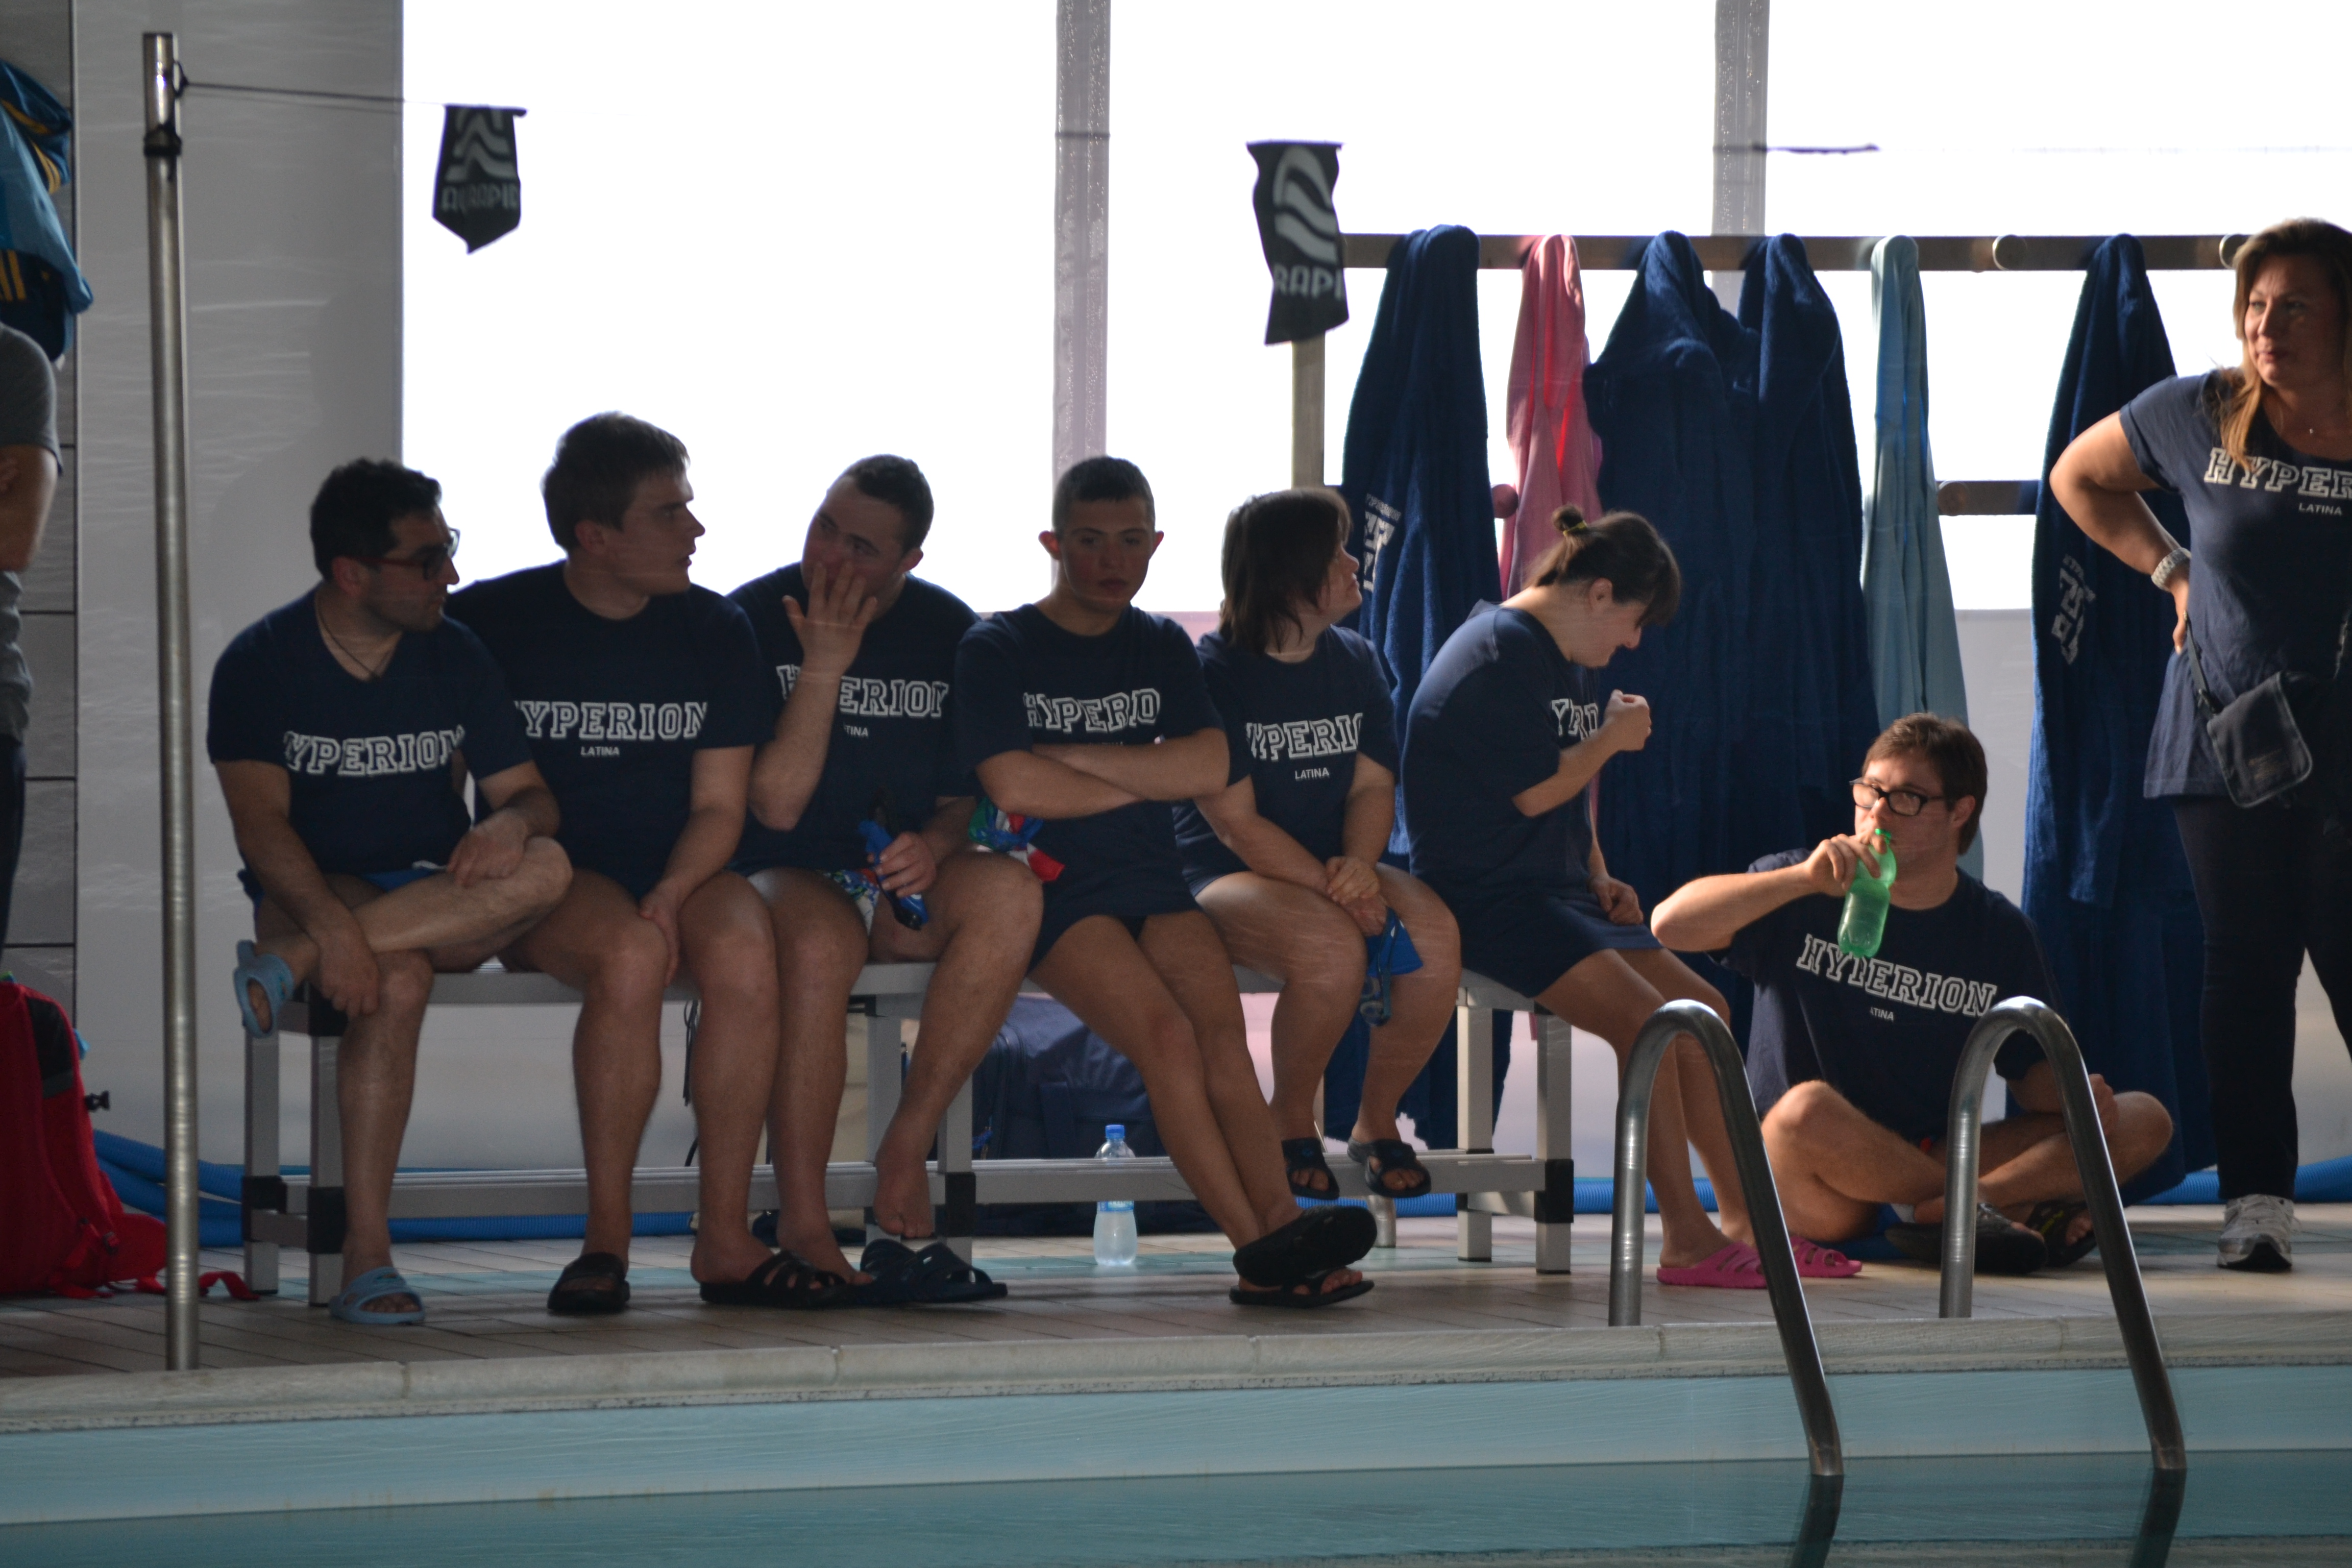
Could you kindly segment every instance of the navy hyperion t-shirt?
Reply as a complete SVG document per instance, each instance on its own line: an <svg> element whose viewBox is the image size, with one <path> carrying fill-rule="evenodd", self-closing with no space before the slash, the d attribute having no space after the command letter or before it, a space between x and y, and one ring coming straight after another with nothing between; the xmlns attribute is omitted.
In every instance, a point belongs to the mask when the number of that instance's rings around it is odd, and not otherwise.
<svg viewBox="0 0 2352 1568"><path fill-rule="evenodd" d="M977 616L960 598L930 584L908 578L893 606L866 628L857 656L841 684L838 710L819 784L793 830L782 833L748 818L735 865L743 871L781 864L822 871L864 867L867 855L856 826L869 815L877 788L887 791L894 830L917 830L930 817L939 799L974 791L956 762L949 715L956 648ZM746 584L729 596L749 617L758 637L763 668L773 673L764 689L770 735L799 676L803 652L782 605L786 596L807 607L807 590L797 563Z"/></svg>
<svg viewBox="0 0 2352 1568"><path fill-rule="evenodd" d="M692 759L698 750L755 745L769 735L763 670L755 637L743 614L719 595L700 587L653 599L633 618L611 621L583 606L566 587L560 562L477 584L451 596L448 612L477 632L504 670L530 748L558 801L562 821L558 837L575 866L604 873L640 900L657 883L690 811Z"/></svg>
<svg viewBox="0 0 2352 1568"><path fill-rule="evenodd" d="M1243 650L1213 632L1197 648L1211 701L1224 722L1229 750L1229 784L1251 778L1258 814L1321 861L1341 855L1346 806L1359 752L1394 773L1397 763L1391 690L1376 649L1357 633L1338 627L1326 629L1308 658L1293 664ZM1189 801L1178 806L1175 826L1186 877L1196 889L1217 877L1248 868L1219 838L1197 806Z"/></svg>
<svg viewBox="0 0 2352 1568"><path fill-rule="evenodd" d="M1874 1120L1908 1140L1944 1135L1954 1078L1967 1037L1979 1018L1996 1002L2025 994L2057 1006L2056 988L2030 920L2005 898L1962 871L1955 894L1933 910L1889 910L1880 952L1872 959L1855 959L1836 945L1843 900L1814 893L1800 898L1744 928L1720 959L1758 986L1748 1054L1748 1075L1759 1112L1766 1111L1795 1083L1820 1079ZM1996 1068L2006 1079L2021 1079L2041 1057L2040 1048L2022 1034L2012 1036L1996 1056ZM1772 871L1804 862L1811 851L1793 850L1759 859L1750 871Z"/></svg>
<svg viewBox="0 0 2352 1568"><path fill-rule="evenodd" d="M1557 773L1561 751L1597 731L1602 713L1597 673L1570 662L1539 620L1522 611L1482 604L1448 640L1424 677L1409 710L1402 775L1413 873L1434 885L1454 889L1541 889L1583 895L1588 888L1592 837L1588 792L1535 818L1521 815L1512 799Z"/></svg>
<svg viewBox="0 0 2352 1568"><path fill-rule="evenodd" d="M960 765L971 771L991 757L1043 744L1148 744L1220 727L1190 639L1177 624L1129 607L1108 633L1084 637L1058 626L1032 605L977 621L960 645L956 662L954 724ZM1034 844L1065 866L1062 876L1045 887L1049 906L1087 900L1089 913L1151 912L1191 906L1175 845L1171 807L1164 803L1142 802L1093 816L1048 822Z"/></svg>
<svg viewBox="0 0 2352 1568"><path fill-rule="evenodd" d="M2352 464L2306 456L2287 447L2264 418L2254 421L2249 442L2250 468L2239 468L2223 447L2212 410L2226 388L2217 373L2163 382L2144 391L2121 411L2122 426L2141 471L2182 497L2190 527L2189 618L2216 703L2223 704L2287 668L2325 677L2333 670L2352 585ZM2171 658L2147 761L2143 792L2149 797L2226 795L2196 701L2193 679L2183 654Z"/></svg>
<svg viewBox="0 0 2352 1568"><path fill-rule="evenodd" d="M470 826L452 757L462 752L467 769L478 780L532 760L499 666L471 630L447 619L434 633L404 633L380 678L360 680L338 664L321 635L309 593L247 627L223 652L212 675L206 743L213 763L252 761L282 765L291 777L290 823L322 872L361 875L442 864Z"/></svg>

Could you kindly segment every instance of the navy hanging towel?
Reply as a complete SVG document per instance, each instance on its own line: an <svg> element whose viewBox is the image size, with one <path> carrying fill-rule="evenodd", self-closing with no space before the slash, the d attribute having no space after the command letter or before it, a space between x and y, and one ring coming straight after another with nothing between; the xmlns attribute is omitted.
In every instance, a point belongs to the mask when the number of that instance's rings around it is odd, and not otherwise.
<svg viewBox="0 0 2352 1568"><path fill-rule="evenodd" d="M2047 481L2051 466L2072 440L2148 386L2174 376L2174 363L2138 241L2127 234L2105 240L2090 258L2046 441L2033 557L2032 601L2036 700L2029 762L2023 908L2037 928L2062 993L2058 1005L2082 1045L2088 1066L2117 1089L2153 1093L2171 1112L2178 1132L2168 1153L2125 1188L2129 1200L2167 1189L2214 1160L2199 1019L2203 933L2169 802L2142 798L2145 760L2171 647L2171 599L2086 537L2055 502ZM2174 538L2191 542L2179 497L2157 490L2145 497Z"/></svg>
<svg viewBox="0 0 2352 1568"><path fill-rule="evenodd" d="M1355 627L1382 652L1394 679L1399 729L1426 667L1477 603L1502 598L1487 457L1487 421L1476 310L1479 238L1464 226L1442 226L1406 235L1391 250L1370 339L1352 398L1344 449L1341 489L1350 508L1365 597ZM1437 1147L1452 1146L1456 1065L1450 1032L1403 1101L1423 1140ZM1508 1059L1507 1037L1497 1028L1495 1078L1498 1094ZM1339 1061L1343 1079L1362 1047L1353 1033ZM1404 845L1401 795L1394 849Z"/></svg>
<svg viewBox="0 0 2352 1568"><path fill-rule="evenodd" d="M1795 236L1782 235L1754 247L1747 264L1739 322L1758 342L1757 415L1753 431L1754 551L1750 570L1748 700L1743 712L1747 738L1733 751L1744 820L1737 823L1740 866L1759 856L1852 830L1853 813L1848 788L1879 728L1869 649L1868 615L1861 586L1862 502L1855 434L1838 318Z"/></svg>

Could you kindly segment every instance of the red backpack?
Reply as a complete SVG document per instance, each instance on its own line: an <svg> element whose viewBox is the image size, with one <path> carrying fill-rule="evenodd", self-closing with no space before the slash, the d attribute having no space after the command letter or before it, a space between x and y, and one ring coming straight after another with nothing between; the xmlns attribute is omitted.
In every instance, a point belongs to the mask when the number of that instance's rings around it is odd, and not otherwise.
<svg viewBox="0 0 2352 1568"><path fill-rule="evenodd" d="M86 1298L116 1282L134 1282L151 1289L167 1258L166 1227L156 1218L126 1211L98 1163L80 1077L79 1044L67 1016L55 1001L12 981L0 979L0 1295L45 1292Z"/></svg>

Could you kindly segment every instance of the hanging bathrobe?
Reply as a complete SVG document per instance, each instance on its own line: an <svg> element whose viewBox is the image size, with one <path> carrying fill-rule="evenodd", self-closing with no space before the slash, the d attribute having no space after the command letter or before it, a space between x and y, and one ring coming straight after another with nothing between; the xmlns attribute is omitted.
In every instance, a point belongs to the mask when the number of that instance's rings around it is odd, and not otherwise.
<svg viewBox="0 0 2352 1568"><path fill-rule="evenodd" d="M1965 686L1928 434L1928 393L1923 300L1915 240L1898 235L1879 241L1872 258L1874 318L1877 335L1875 467L1863 546L1863 577L1879 719L1883 725L1919 710L1967 722Z"/></svg>
<svg viewBox="0 0 2352 1568"><path fill-rule="evenodd" d="M1853 830L1850 785L1879 729L1869 655L1867 615L1860 588L1862 501L1855 437L1838 318L1795 236L1766 239L1750 252L1741 300L1740 325L1757 336L1759 357L1753 447L1754 541L1748 638L1750 658L1743 740L1734 752L1733 772L1740 781L1736 869L1758 857Z"/></svg>
<svg viewBox="0 0 2352 1568"><path fill-rule="evenodd" d="M1461 226L1443 226L1406 235L1391 250L1372 332L1350 405L1340 487L1351 510L1364 595L1355 627L1382 651L1395 679L1399 726L1429 662L1478 602L1500 600L1493 503L1486 465L1487 426L1476 311L1478 236ZM1403 1106L1425 1142L1449 1147L1454 1137L1455 1058L1449 1035L1406 1097ZM1333 1079L1360 1080L1363 1031L1355 1029L1334 1060ZM1508 1058L1507 1036L1496 1051L1495 1080L1498 1096ZM1404 845L1401 795L1395 849Z"/></svg>
<svg viewBox="0 0 2352 1568"><path fill-rule="evenodd" d="M1754 532L1752 441L1758 362L1755 339L1717 301L1687 238L1667 232L1645 247L1635 283L1585 382L1590 416L1603 453L1598 486L1605 507L1638 511L1656 525L1676 554L1684 580L1680 609L1672 625L1646 632L1637 648L1618 654L1601 678L1607 686L1645 697L1653 707L1653 732L1644 749L1613 758L1601 780L1600 837L1610 870L1639 890L1645 909L1697 875L1737 870L1780 844L1741 851L1733 826L1745 784L1729 766L1748 699L1750 575Z"/></svg>
<svg viewBox="0 0 2352 1568"><path fill-rule="evenodd" d="M2051 465L2073 439L2149 385L2172 377L2175 368L2137 239L2117 235L2097 247L2084 284L2048 435L2035 535L2032 585L2036 704L2029 765L2023 909L2036 925L2062 994L2058 1005L2082 1045L2088 1066L2118 1090L2141 1089L2163 1100L2179 1131L2168 1153L2125 1189L2128 1200L2163 1190L2213 1159L2199 1018L2203 935L2169 802L2142 798L2145 763L2176 620L2171 598L2086 537L2056 503L2046 482ZM2145 498L2174 538L2190 543L2179 497L2157 490Z"/></svg>
<svg viewBox="0 0 2352 1568"><path fill-rule="evenodd" d="M1583 382L1588 363L1585 308L1576 247L1573 239L1555 234L1530 249L1522 265L1522 297L1509 378L1507 430L1516 462L1518 509L1504 528L1500 549L1500 574L1506 592L1517 592L1559 537L1551 521L1561 504L1573 504L1590 520L1601 514L1596 480L1601 454L1587 416Z"/></svg>

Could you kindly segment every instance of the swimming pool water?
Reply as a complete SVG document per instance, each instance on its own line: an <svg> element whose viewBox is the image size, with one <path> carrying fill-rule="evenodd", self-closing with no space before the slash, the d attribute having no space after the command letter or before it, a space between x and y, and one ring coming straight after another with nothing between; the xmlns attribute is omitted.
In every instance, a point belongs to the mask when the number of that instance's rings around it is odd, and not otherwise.
<svg viewBox="0 0 2352 1568"><path fill-rule="evenodd" d="M471 1568L543 1562L647 1564L680 1568L825 1564L845 1568L1098 1568L1131 1564L1591 1565L1704 1563L1714 1568L1802 1562L1832 1565L1975 1563L2287 1568L2352 1563L2352 1450L2195 1455L2174 1515L2140 1456L1881 1459L1856 1462L1838 1495L1831 1541L1797 1543L1811 1492L1802 1466L1783 1462L1444 1470L1395 1467L1411 1456L1413 1433L1303 1429L1297 1438L1365 1468L1276 1476L891 1487L157 1519L0 1528L0 1564L171 1563L177 1568L247 1568L268 1562L333 1563L342 1568Z"/></svg>

